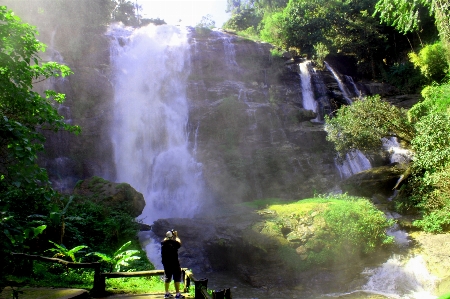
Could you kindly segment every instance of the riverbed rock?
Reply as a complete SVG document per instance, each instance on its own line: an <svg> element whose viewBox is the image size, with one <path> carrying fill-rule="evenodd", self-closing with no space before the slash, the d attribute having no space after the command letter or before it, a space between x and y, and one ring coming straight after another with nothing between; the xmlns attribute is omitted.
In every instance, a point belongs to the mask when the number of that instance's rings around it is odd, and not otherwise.
<svg viewBox="0 0 450 299"><path fill-rule="evenodd" d="M134 217L140 216L145 206L145 201L143 195L135 190L133 187L126 183L114 183L103 179L99 177L91 177L78 183L74 189L73 194L86 197L95 202L104 204L104 205L119 209L124 209L130 213Z"/></svg>
<svg viewBox="0 0 450 299"><path fill-rule="evenodd" d="M267 288L303 286L309 290L320 290L324 292L330 292L344 289L364 268L365 264L364 259L359 256L351 258L351 263L336 260L333 264L326 264L314 267L303 267L311 253L319 254L326 244L322 242L306 242L314 239L316 227L321 227L320 218L314 213L289 221L285 219L276 224L274 222L277 215L262 209L263 213L258 213L252 209L242 206L232 208L223 206L219 212L211 213L206 217L187 219L159 219L152 224L152 231L159 240L163 239L167 231L171 229L177 230L183 245L179 252L181 266L192 269L196 277L207 277L209 272L219 271L224 272L229 272L254 287Z"/></svg>
<svg viewBox="0 0 450 299"><path fill-rule="evenodd" d="M356 174L342 181L340 185L343 191L348 193L349 195L360 196L371 198L375 195L381 195L387 198L391 196L394 192L394 188L402 175L405 171L405 166L398 164L383 166L369 169Z"/></svg>
<svg viewBox="0 0 450 299"><path fill-rule="evenodd" d="M437 278L435 285L435 294L439 296L450 292L450 255L449 251L450 245L450 233L440 234L435 234L420 232L411 233L411 237L417 244L412 251L413 254L420 254L424 260L430 273Z"/></svg>

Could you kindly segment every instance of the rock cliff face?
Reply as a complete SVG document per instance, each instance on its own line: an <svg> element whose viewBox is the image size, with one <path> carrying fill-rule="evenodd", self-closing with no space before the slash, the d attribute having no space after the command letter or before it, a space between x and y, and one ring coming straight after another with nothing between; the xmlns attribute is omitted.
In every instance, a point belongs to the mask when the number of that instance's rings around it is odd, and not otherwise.
<svg viewBox="0 0 450 299"><path fill-rule="evenodd" d="M338 177L334 163L332 146L325 139L326 135L321 124L315 124L310 122L316 115L308 115L303 108L302 93L297 64L288 64L281 58L273 57L270 53L271 45L253 42L235 36L213 31L200 34L193 30L191 39L192 49L191 57L192 68L189 80L188 95L191 106L189 119L191 141L197 143L197 157L203 163L206 182L209 188L220 202L234 202L264 197L302 198L312 195L314 191L324 192L337 183Z"/></svg>

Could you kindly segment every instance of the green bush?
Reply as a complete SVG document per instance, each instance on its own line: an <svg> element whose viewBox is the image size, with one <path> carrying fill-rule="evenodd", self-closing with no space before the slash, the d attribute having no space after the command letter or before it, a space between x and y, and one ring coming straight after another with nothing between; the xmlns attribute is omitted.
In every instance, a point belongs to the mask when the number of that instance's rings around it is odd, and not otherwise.
<svg viewBox="0 0 450 299"><path fill-rule="evenodd" d="M450 299L450 293L446 293L448 294L445 294L437 298L438 299Z"/></svg>
<svg viewBox="0 0 450 299"><path fill-rule="evenodd" d="M439 85L433 85L425 87L422 91L422 96L424 100L414 105L408 112L408 116L411 122L417 122L422 117L432 113L445 113L449 114L450 100L450 83Z"/></svg>
<svg viewBox="0 0 450 299"><path fill-rule="evenodd" d="M419 70L415 69L413 64L410 61L405 63L396 63L392 65L386 73L385 78L388 82L398 88L401 93L407 94L411 94L418 93L422 87L422 86L426 84L426 80Z"/></svg>
<svg viewBox="0 0 450 299"><path fill-rule="evenodd" d="M325 224L325 229L319 231L318 235L326 242L332 241L334 246L329 249L330 256L342 256L342 254L356 254L361 253L366 254L374 251L379 245L392 243L393 239L385 234L385 230L393 224L393 221L386 218L383 212L379 210L367 199L343 195L341 196L334 196L330 206L319 216L323 217Z"/></svg>
<svg viewBox="0 0 450 299"><path fill-rule="evenodd" d="M446 55L446 51L441 42L440 41L430 45L426 45L423 49L421 49L418 54L413 52L408 55L411 61L416 68L420 69L421 73L430 80L436 82L440 82L446 76L449 71L449 65L447 61Z"/></svg>
<svg viewBox="0 0 450 299"><path fill-rule="evenodd" d="M450 228L450 208L448 205L442 209L435 211L425 215L423 219L414 221L413 225L427 232L436 233L441 233Z"/></svg>
<svg viewBox="0 0 450 299"><path fill-rule="evenodd" d="M436 171L448 164L450 161L450 116L443 113L433 113L423 117L415 126L417 133L411 142L412 148L415 152L414 167L430 172Z"/></svg>
<svg viewBox="0 0 450 299"><path fill-rule="evenodd" d="M325 196L293 202L285 203L277 199L258 201L254 206L264 208L262 212L265 216L264 223L255 226L259 233L278 241L279 245L277 254L289 267L299 270L322 264L343 263L366 254L372 253L382 246L393 242L393 238L386 235L386 229L393 224L393 220L388 220L383 213L379 210L367 199L349 196L344 194ZM301 231L300 227L306 225L314 233L308 236L297 234ZM301 255L296 250L302 251Z"/></svg>

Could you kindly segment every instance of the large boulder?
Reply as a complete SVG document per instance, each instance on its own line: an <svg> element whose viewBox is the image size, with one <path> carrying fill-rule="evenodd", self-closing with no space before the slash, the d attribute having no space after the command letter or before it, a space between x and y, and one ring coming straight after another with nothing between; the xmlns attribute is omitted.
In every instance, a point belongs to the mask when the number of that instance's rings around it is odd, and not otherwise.
<svg viewBox="0 0 450 299"><path fill-rule="evenodd" d="M329 292L342 291L349 285L353 278L367 266L367 261L350 249L340 257L333 258L332 262L321 263L312 265L314 257L324 250L324 246L333 246L336 242L327 242L323 240L323 235L318 232L326 230L319 211L326 209L327 205L304 203L311 209L300 217L298 213L290 209L286 210L287 215L283 216L276 211L268 209L255 210L239 205L233 208L227 207L221 207L220 212L210 211L206 217L190 219L173 218L156 220L152 226L152 231L159 240L163 239L167 231L171 229L177 230L182 243L179 255L181 266L192 269L196 277L203 277L210 272L229 272L254 287L271 289L282 286L297 287L303 287L311 291L318 290ZM317 211L313 212L313 205Z"/></svg>
<svg viewBox="0 0 450 299"><path fill-rule="evenodd" d="M77 195L81 195L97 203L101 203L114 209L115 208L124 209L130 213L134 217L140 216L145 206L145 201L143 195L137 191L127 183L114 183L95 176L79 182L75 187L73 194Z"/></svg>
<svg viewBox="0 0 450 299"><path fill-rule="evenodd" d="M382 195L386 197L392 196L395 187L406 170L404 166L399 164L393 164L395 165L382 166L369 169L356 174L344 180L340 184L343 192L346 192L350 195L367 197L371 198L375 195Z"/></svg>

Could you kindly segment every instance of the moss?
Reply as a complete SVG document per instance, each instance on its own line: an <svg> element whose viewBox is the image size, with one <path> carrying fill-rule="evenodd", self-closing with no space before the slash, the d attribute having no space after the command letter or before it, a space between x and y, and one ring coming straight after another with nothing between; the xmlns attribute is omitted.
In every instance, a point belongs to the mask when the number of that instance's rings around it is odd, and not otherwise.
<svg viewBox="0 0 450 299"><path fill-rule="evenodd" d="M388 238L384 232L392 223L386 219L383 213L375 208L367 199L352 197L343 194L288 202L275 198L260 200L244 205L259 208L258 213L264 216L263 220L253 225L252 229L256 232L278 244L279 249L278 253L280 258L292 267L302 269L314 265L346 262L358 256L372 252L387 243ZM273 245L263 238L254 238L255 243L262 240L263 244L256 247L268 248Z"/></svg>

